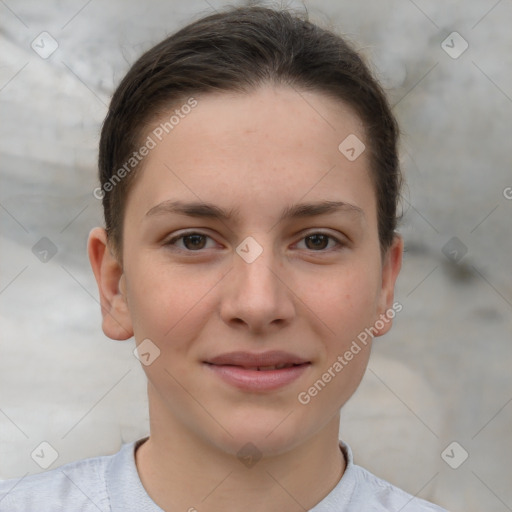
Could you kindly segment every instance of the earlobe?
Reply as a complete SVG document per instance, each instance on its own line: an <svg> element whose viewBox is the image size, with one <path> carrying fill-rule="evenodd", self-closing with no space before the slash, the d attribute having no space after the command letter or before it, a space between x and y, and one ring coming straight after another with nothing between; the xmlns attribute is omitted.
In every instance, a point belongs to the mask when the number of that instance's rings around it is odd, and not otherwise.
<svg viewBox="0 0 512 512"><path fill-rule="evenodd" d="M396 234L393 241L384 258L382 270L382 283L378 314L381 321L376 323L377 332L376 336L381 336L389 331L392 325L392 320L397 312L393 306L395 284L401 268L403 253L403 240L401 236ZM383 324L382 328L377 328Z"/></svg>
<svg viewBox="0 0 512 512"><path fill-rule="evenodd" d="M125 279L121 266L110 250L105 229L98 227L90 231L88 242L88 254L90 262L98 286L101 307L103 332L110 338L116 340L125 340L133 336L131 319L126 298Z"/></svg>

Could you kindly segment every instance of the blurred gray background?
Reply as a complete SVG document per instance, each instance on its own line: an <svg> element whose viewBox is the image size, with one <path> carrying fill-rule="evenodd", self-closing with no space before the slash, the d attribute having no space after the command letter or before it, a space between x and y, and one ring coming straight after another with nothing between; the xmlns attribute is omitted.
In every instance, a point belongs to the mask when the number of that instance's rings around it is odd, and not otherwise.
<svg viewBox="0 0 512 512"><path fill-rule="evenodd" d="M413 0L305 1L312 20L346 35L367 58L387 90L402 129L401 158L407 181L401 227L407 250L395 297L404 305L390 334L377 340L363 384L343 410L340 436L352 446L357 463L413 494L436 502L452 511L512 511L512 374L512 158L510 149L512 113L512 0L433 1ZM144 51L179 27L227 4L219 1L49 0L0 0L0 160L1 164L0 233L0 478L21 477L77 459L116 452L121 444L148 434L145 376L133 353L134 341L114 342L103 335L97 289L85 251L89 230L103 223L100 200L95 199L97 144L110 95L130 65ZM303 10L303 3L290 1L283 5Z"/></svg>

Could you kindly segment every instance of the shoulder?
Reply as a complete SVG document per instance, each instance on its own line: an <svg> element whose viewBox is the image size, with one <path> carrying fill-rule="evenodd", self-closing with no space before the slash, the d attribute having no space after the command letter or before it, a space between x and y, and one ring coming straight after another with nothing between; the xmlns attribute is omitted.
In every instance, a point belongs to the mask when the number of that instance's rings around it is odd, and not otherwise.
<svg viewBox="0 0 512 512"><path fill-rule="evenodd" d="M446 510L432 503L414 496L386 481L376 476L367 470L354 464L353 469L357 484L358 494L356 499L359 499L362 503L368 499L364 496L372 495L374 501L372 510L379 511L423 512L447 512Z"/></svg>
<svg viewBox="0 0 512 512"><path fill-rule="evenodd" d="M26 512L30 511L47 512L99 511L104 512L110 511L109 499L106 486L106 475L109 464L116 455L108 455L85 459L70 463L46 472L7 480L0 481L0 512Z"/></svg>
<svg viewBox="0 0 512 512"><path fill-rule="evenodd" d="M424 500L411 495L354 463L352 452L349 446L340 441L340 447L345 457L347 465L344 473L337 485L327 496L309 512L331 512L335 511L352 512L358 512L362 510L374 512L448 512L444 509Z"/></svg>

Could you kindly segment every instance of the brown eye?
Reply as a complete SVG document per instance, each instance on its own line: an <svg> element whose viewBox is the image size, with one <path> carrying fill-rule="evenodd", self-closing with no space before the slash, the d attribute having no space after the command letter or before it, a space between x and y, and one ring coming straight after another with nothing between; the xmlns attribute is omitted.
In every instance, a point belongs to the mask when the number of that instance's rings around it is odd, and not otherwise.
<svg viewBox="0 0 512 512"><path fill-rule="evenodd" d="M302 238L301 242L304 241L305 249L316 252L330 252L329 249L334 250L338 249L346 245L338 239L331 235L324 233L318 232L316 233L312 233ZM329 247L329 242L331 244Z"/></svg>
<svg viewBox="0 0 512 512"><path fill-rule="evenodd" d="M204 234L200 233L186 233L175 237L169 240L165 245L168 246L174 246L180 250L192 252L201 250L206 247L207 241L210 237ZM181 246L176 242L181 242Z"/></svg>
<svg viewBox="0 0 512 512"><path fill-rule="evenodd" d="M305 240L312 242L309 245L306 241L306 245L310 249L316 250L319 249L324 249L327 247L328 243L330 237L326 235L322 234L315 234L305 237Z"/></svg>
<svg viewBox="0 0 512 512"><path fill-rule="evenodd" d="M206 242L205 241L206 237L204 235L194 234L192 235L187 235L183 237L183 241L185 246L188 249L201 249L205 246Z"/></svg>

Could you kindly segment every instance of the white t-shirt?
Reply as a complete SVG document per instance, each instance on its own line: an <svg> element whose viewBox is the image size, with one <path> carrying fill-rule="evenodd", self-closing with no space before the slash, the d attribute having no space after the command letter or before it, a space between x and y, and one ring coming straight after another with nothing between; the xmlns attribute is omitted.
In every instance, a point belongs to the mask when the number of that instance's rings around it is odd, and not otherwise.
<svg viewBox="0 0 512 512"><path fill-rule="evenodd" d="M135 450L146 438L122 446L119 452L113 455L96 457L73 462L52 470L18 479L0 480L0 512L164 512L151 499L142 484L137 471L135 460ZM415 497L378 478L363 468L354 464L351 449L344 442L339 443L347 463L345 472L335 488L319 503L310 512L446 512L446 510L421 499Z"/></svg>

